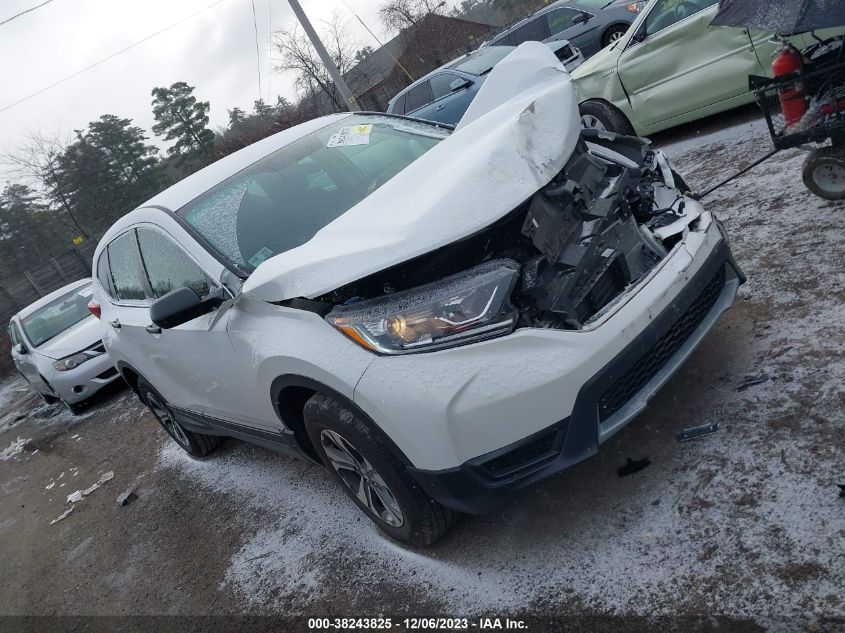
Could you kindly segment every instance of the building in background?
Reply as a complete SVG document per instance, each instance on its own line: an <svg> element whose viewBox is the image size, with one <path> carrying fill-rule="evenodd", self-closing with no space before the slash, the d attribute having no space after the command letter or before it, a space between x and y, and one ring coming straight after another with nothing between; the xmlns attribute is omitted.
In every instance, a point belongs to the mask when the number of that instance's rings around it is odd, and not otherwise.
<svg viewBox="0 0 845 633"><path fill-rule="evenodd" d="M389 100L398 92L417 79L457 57L478 47L494 29L493 25L430 13L413 26L405 29L383 46L373 52L344 75L362 110L385 111Z"/></svg>

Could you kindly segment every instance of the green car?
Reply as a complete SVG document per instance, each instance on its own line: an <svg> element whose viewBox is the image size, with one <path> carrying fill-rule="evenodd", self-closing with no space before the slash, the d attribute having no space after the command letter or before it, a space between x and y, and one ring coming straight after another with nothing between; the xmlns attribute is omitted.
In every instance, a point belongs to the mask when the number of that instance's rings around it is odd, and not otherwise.
<svg viewBox="0 0 845 633"><path fill-rule="evenodd" d="M583 126L643 136L753 102L755 97L748 87L748 75L772 75L771 62L778 45L771 40L773 34L738 28L714 26L710 24L718 9L718 0L651 0L624 36L595 55L571 74L577 86ZM808 34L789 38L800 49L816 41ZM819 37L830 37L842 30L818 32Z"/></svg>

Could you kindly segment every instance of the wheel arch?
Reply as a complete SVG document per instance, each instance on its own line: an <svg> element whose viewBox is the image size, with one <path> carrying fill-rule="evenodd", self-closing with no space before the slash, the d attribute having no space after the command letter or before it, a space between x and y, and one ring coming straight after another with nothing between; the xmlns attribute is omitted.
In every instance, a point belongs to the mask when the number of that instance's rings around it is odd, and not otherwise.
<svg viewBox="0 0 845 633"><path fill-rule="evenodd" d="M284 374L276 377L271 384L271 399L274 410L282 423L291 430L300 449L315 460L320 461L305 429L304 418L304 405L314 395L320 394L336 400L351 411L368 426L406 467L414 466L395 443L371 417L349 398L336 390L312 378L296 374Z"/></svg>
<svg viewBox="0 0 845 633"><path fill-rule="evenodd" d="M137 384L140 376L140 373L127 363L118 360L116 367L125 381L136 395L138 394Z"/></svg>

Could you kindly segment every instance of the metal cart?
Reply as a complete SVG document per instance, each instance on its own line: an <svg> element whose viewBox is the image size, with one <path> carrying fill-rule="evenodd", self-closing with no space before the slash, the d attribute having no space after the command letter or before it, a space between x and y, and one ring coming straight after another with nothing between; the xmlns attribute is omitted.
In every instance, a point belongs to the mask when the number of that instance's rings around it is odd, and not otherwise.
<svg viewBox="0 0 845 633"><path fill-rule="evenodd" d="M773 79L751 76L750 84L755 93L757 102L763 113L776 151L793 148L802 148L809 151L803 170L804 184L816 195L829 200L845 200L845 62L841 61L845 43L841 37L817 44L801 52L808 61L801 72ZM783 94L792 94L804 101L806 110L801 118L791 120L784 116L781 106Z"/></svg>
<svg viewBox="0 0 845 633"><path fill-rule="evenodd" d="M753 76L749 78L749 84L765 117L774 146L773 150L733 176L698 196L702 198L770 158L779 151L790 148L801 148L810 151L803 169L803 181L813 193L828 200L845 200L845 37L841 36L825 40L816 37L815 30L845 27L845 0L719 0L719 10L712 21L712 25L760 30L790 36L808 33L818 41L800 52L802 60L795 65L795 72L773 78ZM792 107L791 98L802 100L798 108Z"/></svg>

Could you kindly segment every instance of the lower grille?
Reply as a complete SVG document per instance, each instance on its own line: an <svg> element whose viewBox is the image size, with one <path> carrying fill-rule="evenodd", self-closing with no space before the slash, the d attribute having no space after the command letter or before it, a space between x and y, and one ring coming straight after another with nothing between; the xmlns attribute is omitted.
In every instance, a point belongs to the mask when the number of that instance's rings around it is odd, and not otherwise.
<svg viewBox="0 0 845 633"><path fill-rule="evenodd" d="M565 436L567 426L565 423L542 434L523 445L497 457L476 465L475 470L487 480L496 481L516 475L523 475L542 467L555 459L559 453L562 442L557 439Z"/></svg>
<svg viewBox="0 0 845 633"><path fill-rule="evenodd" d="M598 402L599 420L603 422L615 414L643 388L664 366L674 354L678 351L697 328L714 306L726 283L725 269L721 267L719 271L707 284L700 295L657 342L644 354L640 357L628 371L603 392Z"/></svg>

